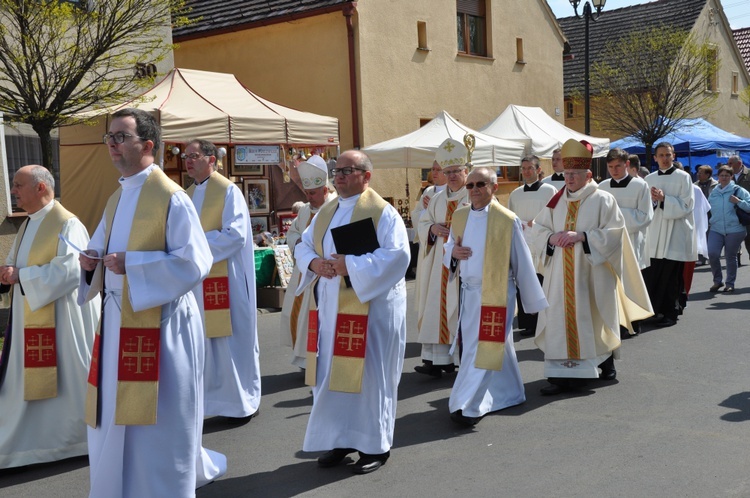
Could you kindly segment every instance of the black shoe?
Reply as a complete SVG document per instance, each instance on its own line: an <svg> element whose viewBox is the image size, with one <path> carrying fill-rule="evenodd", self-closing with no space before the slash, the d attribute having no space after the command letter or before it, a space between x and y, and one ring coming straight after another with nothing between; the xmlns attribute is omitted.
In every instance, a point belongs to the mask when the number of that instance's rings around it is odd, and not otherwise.
<svg viewBox="0 0 750 498"><path fill-rule="evenodd" d="M377 470L386 463L390 455L390 451L382 454L371 455L360 452L360 458L354 465L352 469L354 474L367 474Z"/></svg>
<svg viewBox="0 0 750 498"><path fill-rule="evenodd" d="M710 287L709 292L718 292L723 286L723 284L715 284Z"/></svg>
<svg viewBox="0 0 750 498"><path fill-rule="evenodd" d="M349 454L358 450L351 448L335 448L327 452L318 458L318 466L323 468L332 467L337 465L343 461Z"/></svg>
<svg viewBox="0 0 750 498"><path fill-rule="evenodd" d="M662 328L674 326L676 324L676 320L666 317L664 317L654 325L658 328Z"/></svg>
<svg viewBox="0 0 750 498"><path fill-rule="evenodd" d="M603 369L599 376L599 380L611 381L616 379L616 371L614 368L606 370Z"/></svg>
<svg viewBox="0 0 750 498"><path fill-rule="evenodd" d="M442 378L442 369L438 366L434 366L431 364L424 363L426 364L415 366L414 369L415 371L421 374L428 375L437 378Z"/></svg>
<svg viewBox="0 0 750 498"><path fill-rule="evenodd" d="M568 390L568 388L554 384L550 384L540 389L541 395L546 396L558 395Z"/></svg>
<svg viewBox="0 0 750 498"><path fill-rule="evenodd" d="M244 417L224 417L224 422L228 424L237 425L242 425L248 423L252 419L259 415L259 409L256 412L248 416Z"/></svg>
<svg viewBox="0 0 750 498"><path fill-rule="evenodd" d="M530 329L526 328L528 329L521 329L520 331L520 335L524 337L528 337L536 335L535 334L535 329Z"/></svg>
<svg viewBox="0 0 750 498"><path fill-rule="evenodd" d="M481 417L470 417L463 415L462 410L458 410L450 414L450 419L455 423L467 427L472 427L476 425L481 419Z"/></svg>

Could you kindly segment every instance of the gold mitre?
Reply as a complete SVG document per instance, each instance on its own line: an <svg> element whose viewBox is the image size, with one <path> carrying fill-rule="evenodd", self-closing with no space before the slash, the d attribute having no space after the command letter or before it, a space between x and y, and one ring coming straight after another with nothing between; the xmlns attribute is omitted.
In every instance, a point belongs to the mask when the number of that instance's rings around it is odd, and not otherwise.
<svg viewBox="0 0 750 498"><path fill-rule="evenodd" d="M435 154L435 160L439 165L443 169L453 166L464 166L467 162L468 151L464 144L454 139L448 138L440 145Z"/></svg>
<svg viewBox="0 0 750 498"><path fill-rule="evenodd" d="M307 160L298 164L297 168L304 189L309 190L319 188L327 184L328 178L328 170L326 162L318 155L311 155Z"/></svg>
<svg viewBox="0 0 750 498"><path fill-rule="evenodd" d="M593 148L591 144L585 140L579 141L572 139L565 142L561 150L561 152L564 169L575 169L586 170L590 169L593 155Z"/></svg>

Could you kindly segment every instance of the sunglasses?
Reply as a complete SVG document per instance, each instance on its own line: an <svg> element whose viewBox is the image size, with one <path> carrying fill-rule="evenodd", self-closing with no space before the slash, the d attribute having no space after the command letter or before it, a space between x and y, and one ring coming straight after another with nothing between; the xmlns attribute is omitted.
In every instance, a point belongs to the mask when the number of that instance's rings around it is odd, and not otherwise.
<svg viewBox="0 0 750 498"><path fill-rule="evenodd" d="M465 186L468 190L472 190L475 186L480 189L486 187L488 184L488 182L480 181L475 183L471 182L466 184Z"/></svg>

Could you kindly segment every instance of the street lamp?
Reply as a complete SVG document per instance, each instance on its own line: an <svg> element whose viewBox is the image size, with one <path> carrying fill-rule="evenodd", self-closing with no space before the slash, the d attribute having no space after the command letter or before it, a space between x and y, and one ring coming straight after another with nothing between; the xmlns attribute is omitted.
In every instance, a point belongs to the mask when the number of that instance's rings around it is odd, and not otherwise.
<svg viewBox="0 0 750 498"><path fill-rule="evenodd" d="M606 0L598 0L584 1L583 12L580 16L577 9L582 0L569 0L574 9L576 18L585 18L585 71L584 78L585 82L584 97L584 110L585 134L590 136L590 106L589 55L589 20L596 22L600 16L601 12L605 5ZM591 3L596 10L596 14L593 13Z"/></svg>

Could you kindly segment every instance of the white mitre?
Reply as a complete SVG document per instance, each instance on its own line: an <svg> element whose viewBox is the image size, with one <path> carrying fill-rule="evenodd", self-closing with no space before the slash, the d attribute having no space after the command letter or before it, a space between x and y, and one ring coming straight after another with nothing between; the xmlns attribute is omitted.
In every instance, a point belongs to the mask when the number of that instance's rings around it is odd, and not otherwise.
<svg viewBox="0 0 750 498"><path fill-rule="evenodd" d="M328 170L326 162L318 155L311 155L306 161L298 164L297 167L301 180L304 189L309 190L319 188L325 186L328 180Z"/></svg>

